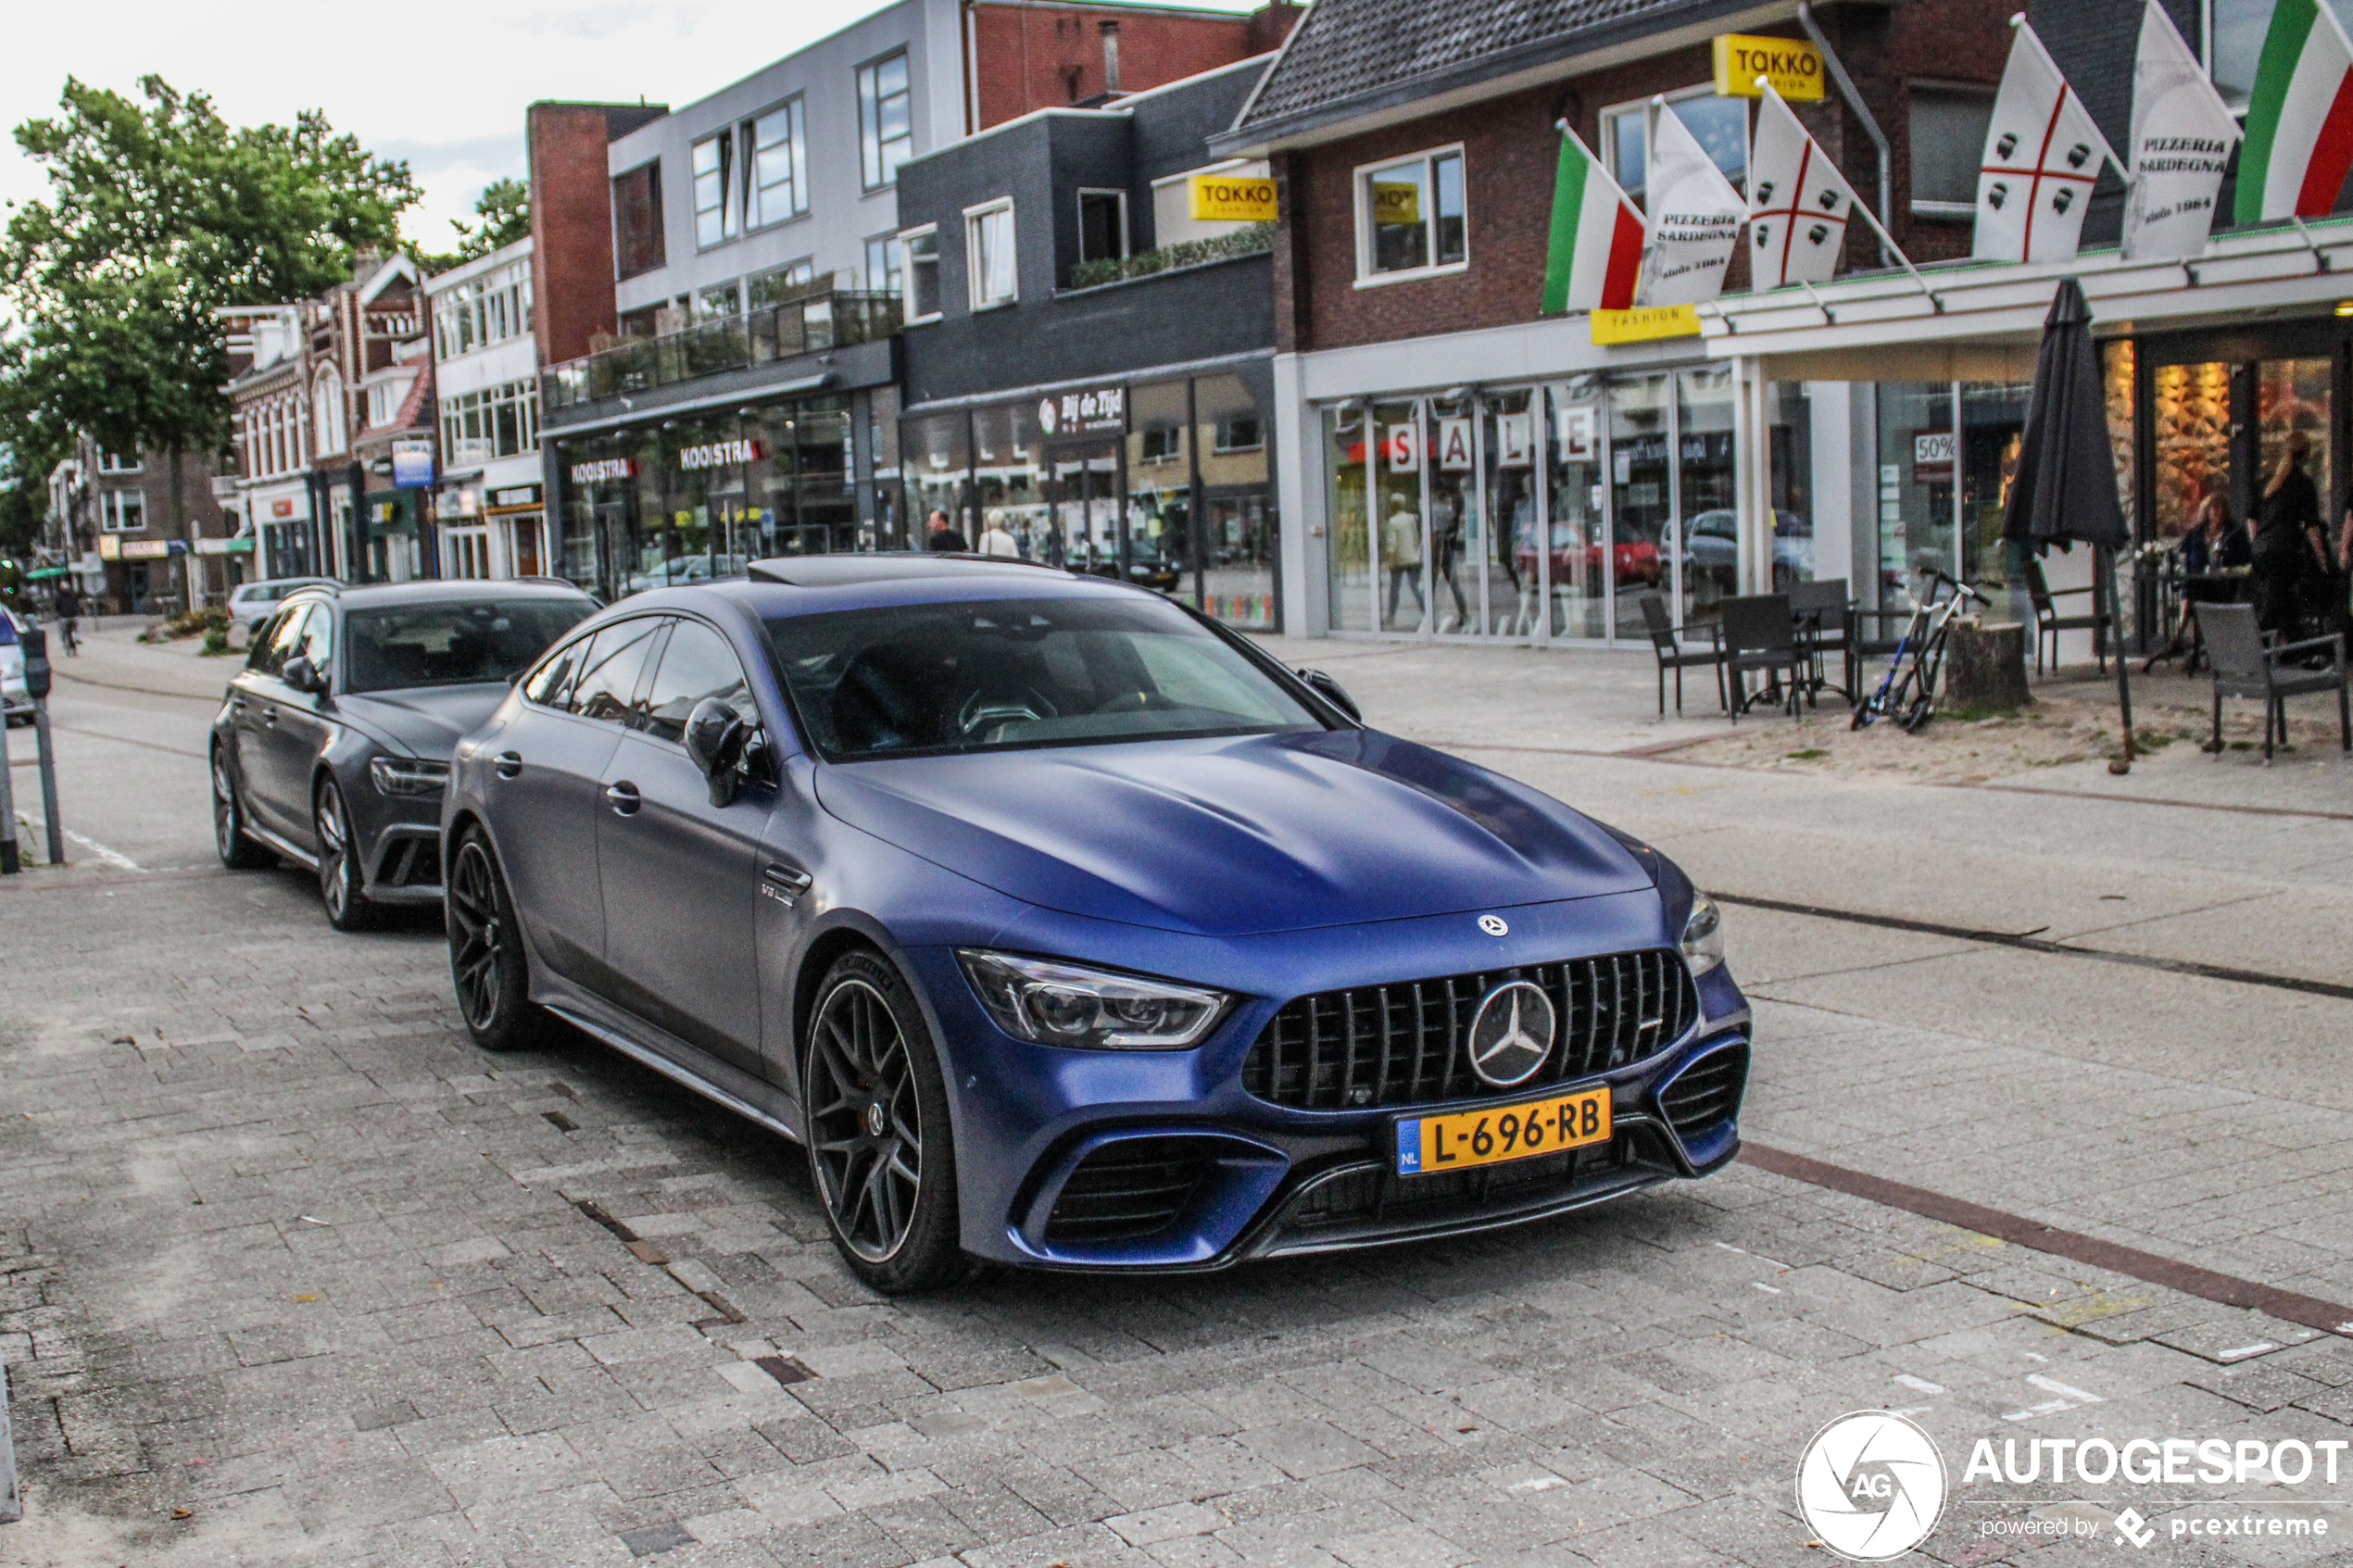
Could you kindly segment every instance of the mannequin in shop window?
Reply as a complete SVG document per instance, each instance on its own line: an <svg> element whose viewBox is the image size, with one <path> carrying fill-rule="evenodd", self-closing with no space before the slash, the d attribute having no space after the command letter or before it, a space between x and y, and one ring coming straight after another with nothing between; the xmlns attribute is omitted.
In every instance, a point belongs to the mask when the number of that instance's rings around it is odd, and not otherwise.
<svg viewBox="0 0 2353 1568"><path fill-rule="evenodd" d="M1382 551L1388 569L1387 621L1395 622L1401 588L1409 585L1423 621L1428 620L1428 608L1422 586L1421 520L1401 496L1393 501L1382 530Z"/></svg>
<svg viewBox="0 0 2353 1568"><path fill-rule="evenodd" d="M2252 547L2254 606L2260 629L2293 637L2308 582L2326 570L2327 555L2317 487L2304 469L2311 448L2309 435L2297 430L2288 435L2280 459L2266 484Z"/></svg>

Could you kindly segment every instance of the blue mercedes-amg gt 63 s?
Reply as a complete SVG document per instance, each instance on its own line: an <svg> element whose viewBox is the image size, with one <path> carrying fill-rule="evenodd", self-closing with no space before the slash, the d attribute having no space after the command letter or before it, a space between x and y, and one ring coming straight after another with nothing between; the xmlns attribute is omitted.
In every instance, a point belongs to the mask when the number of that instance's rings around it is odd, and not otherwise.
<svg viewBox="0 0 2353 1568"><path fill-rule="evenodd" d="M1007 560L870 554L762 561L744 579L640 594L585 621L526 671L490 718L458 743L442 815L448 940L457 995L472 1037L494 1051L537 1041L552 1015L804 1146L832 1232L850 1270L887 1293L950 1283L975 1261L1062 1269L1169 1271L1477 1230L1554 1214L1730 1160L1749 1057L1750 1009L1724 966L1718 909L1664 856L1510 779L1363 725L1340 688L1149 590Z"/></svg>

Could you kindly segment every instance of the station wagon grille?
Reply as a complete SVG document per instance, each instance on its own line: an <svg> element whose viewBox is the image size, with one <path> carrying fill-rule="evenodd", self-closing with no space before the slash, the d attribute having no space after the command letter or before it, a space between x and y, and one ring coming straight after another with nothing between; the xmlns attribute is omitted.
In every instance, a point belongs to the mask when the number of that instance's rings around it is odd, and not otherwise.
<svg viewBox="0 0 2353 1568"><path fill-rule="evenodd" d="M1681 1036L1699 1016L1695 989L1678 952L1662 948L1309 995L1288 1001L1261 1033L1243 1065L1244 1090L1273 1104L1302 1110L1356 1110L1440 1102L1496 1093L1471 1072L1464 1042L1480 998L1498 983L1530 979L1547 992L1559 1021L1554 1047L1522 1090L1572 1081L1645 1058Z"/></svg>

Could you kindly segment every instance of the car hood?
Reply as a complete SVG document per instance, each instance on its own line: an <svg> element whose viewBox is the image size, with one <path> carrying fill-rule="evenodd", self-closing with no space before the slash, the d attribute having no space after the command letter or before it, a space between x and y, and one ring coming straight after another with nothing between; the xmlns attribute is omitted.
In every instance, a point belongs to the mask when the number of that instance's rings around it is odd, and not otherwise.
<svg viewBox="0 0 2353 1568"><path fill-rule="evenodd" d="M372 731L421 758L448 759L459 738L488 719L511 688L504 682L339 695L336 699L340 717Z"/></svg>
<svg viewBox="0 0 2353 1568"><path fill-rule="evenodd" d="M1602 827L1538 792L1433 749L1368 730L1126 744L828 765L818 771L817 795L826 809L844 822L1011 897L1063 912L1210 936L1230 936L1433 915L1631 891L1651 885L1650 872Z"/></svg>

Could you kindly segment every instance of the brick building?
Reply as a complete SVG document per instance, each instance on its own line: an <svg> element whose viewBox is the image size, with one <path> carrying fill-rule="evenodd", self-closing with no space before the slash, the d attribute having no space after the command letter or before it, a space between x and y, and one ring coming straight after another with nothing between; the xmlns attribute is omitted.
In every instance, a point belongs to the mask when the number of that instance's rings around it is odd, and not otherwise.
<svg viewBox="0 0 2353 1568"><path fill-rule="evenodd" d="M111 453L85 436L50 475L48 554L74 572L77 587L91 600L94 612L169 615L220 599L243 579L233 547L234 525L215 498L213 464L204 454L182 454L175 485L171 461L165 453Z"/></svg>
<svg viewBox="0 0 2353 1568"><path fill-rule="evenodd" d="M421 279L410 258L361 253L350 278L316 299L224 310L232 374L229 384L237 474L231 493L259 542L256 571L260 576L323 575L359 583L442 575L427 511L434 478L434 403L432 351Z"/></svg>
<svg viewBox="0 0 2353 1568"><path fill-rule="evenodd" d="M1287 624L1300 632L1570 641L1642 639L1639 596L1656 592L1680 622L1710 621L1717 601L1753 583L1856 574L1875 506L1859 452L1872 416L1845 383L1768 380L1712 357L1698 338L1596 345L1585 316L1540 316L1560 122L1570 124L1638 202L1656 113L1678 113L1736 186L1745 182L1752 101L1716 94L1709 40L1729 31L1817 40L1858 86L1799 109L1815 134L1919 260L1967 254L1982 132L2007 49L2007 6L1980 0L1800 7L1671 0L1608 6L1560 4L1505 9L1451 0L1403 11L1376 0L1319 0L1218 148L1271 161L1283 209L1274 254L1280 487ZM1414 189L1429 212L1413 256L1376 238L1369 197L1376 182ZM1751 416L1772 456L1770 504L1743 508L1741 427ZM1876 241L1850 232L1849 265L1878 266ZM1738 260L1727 287L1747 287Z"/></svg>

